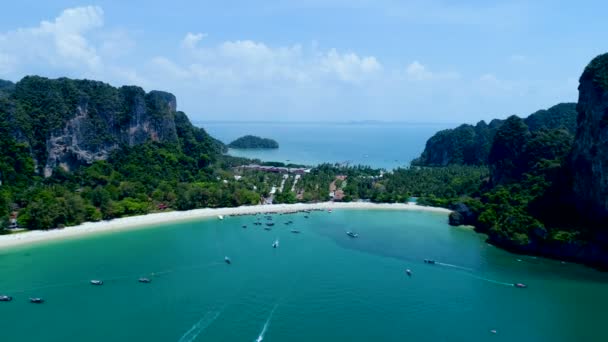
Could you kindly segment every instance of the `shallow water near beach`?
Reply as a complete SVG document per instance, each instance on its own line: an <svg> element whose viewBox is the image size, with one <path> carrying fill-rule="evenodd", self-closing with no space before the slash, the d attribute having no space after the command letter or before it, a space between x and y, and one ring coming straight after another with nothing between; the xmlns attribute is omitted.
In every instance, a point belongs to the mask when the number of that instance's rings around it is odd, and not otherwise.
<svg viewBox="0 0 608 342"><path fill-rule="evenodd" d="M608 275L582 266L511 254L486 244L483 237L467 229L448 227L446 215L441 213L385 210L336 210L332 213L314 211L307 220L302 213L290 215L272 215L275 224L270 232L252 224L257 216L228 217L224 220L211 219L101 235L66 241L0 250L0 293L14 296L13 302L0 302L1 341L431 341L608 341L608 330L601 329L608 315ZM28 297L43 297L47 302L39 306L28 303ZM89 279L104 279L104 286L90 286ZM511 286L516 281L530 285L525 290ZM150 277L150 284L137 283L138 277ZM360 238L351 238L344 233L353 230ZM425 258L437 260L435 265L424 264ZM270 247L276 238L281 242L277 249ZM224 263L225 255L231 257L232 265ZM411 269L413 275L408 278L404 269Z"/></svg>

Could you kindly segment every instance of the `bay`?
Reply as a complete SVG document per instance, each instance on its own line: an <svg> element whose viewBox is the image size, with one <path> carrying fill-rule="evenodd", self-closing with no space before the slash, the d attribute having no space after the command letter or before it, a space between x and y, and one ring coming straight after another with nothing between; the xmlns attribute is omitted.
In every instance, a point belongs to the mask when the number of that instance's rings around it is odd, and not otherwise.
<svg viewBox="0 0 608 342"><path fill-rule="evenodd" d="M333 214L314 211L307 220L302 214L272 216L276 224L270 232L253 225L255 216L228 217L224 220L210 219L195 221L0 250L0 294L13 295L14 301L0 304L2 341L252 341L261 338L266 341L510 341L608 341L608 331L602 328L608 305L608 275L583 266L536 258L514 255L486 244L483 236L464 228L449 228L446 215L432 212L402 212L386 210L334 210ZM41 305L29 304L27 297L43 297L47 302ZM104 286L91 286L89 279L104 279ZM141 276L151 277L151 284L137 283ZM344 233L349 229L361 236L355 240ZM511 285L517 281L530 286L522 290ZM425 258L437 260L437 265L422 262ZM270 247L276 238L280 241L279 249ZM224 255L231 257L232 265L224 264ZM406 267L414 272L410 278L405 273ZM301 234L292 234L289 229L299 229Z"/></svg>
<svg viewBox="0 0 608 342"><path fill-rule="evenodd" d="M352 165L367 165L376 168L384 168L388 170L409 165L413 158L417 158L424 149L426 141L438 131L455 126L450 124L380 123L290 123L268 122L204 122L197 124L214 136L227 144L239 137L250 134L273 139L279 143L280 148L271 150L248 150L230 149L228 153L233 156L259 159L263 161L274 161L310 165L325 163L348 163Z"/></svg>

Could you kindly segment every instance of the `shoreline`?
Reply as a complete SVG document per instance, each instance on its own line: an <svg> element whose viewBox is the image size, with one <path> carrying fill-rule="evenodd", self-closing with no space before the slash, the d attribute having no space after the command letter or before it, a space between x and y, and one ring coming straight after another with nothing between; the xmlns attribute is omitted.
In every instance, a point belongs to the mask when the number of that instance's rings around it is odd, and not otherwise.
<svg viewBox="0 0 608 342"><path fill-rule="evenodd" d="M309 204L305 203L245 206L225 208L206 208L183 211L171 211L119 218L107 221L91 222L86 222L76 226L72 226L59 229L43 230L33 230L16 234L0 235L0 248L22 246L42 242L67 239L100 233L125 231L136 228L154 227L162 224L175 223L222 216L241 215L252 215L260 213L280 213L311 210L346 209L373 210L397 210L422 211L449 214L451 210L443 208L422 206L412 203L396 203L392 204L386 203L354 202L322 202Z"/></svg>

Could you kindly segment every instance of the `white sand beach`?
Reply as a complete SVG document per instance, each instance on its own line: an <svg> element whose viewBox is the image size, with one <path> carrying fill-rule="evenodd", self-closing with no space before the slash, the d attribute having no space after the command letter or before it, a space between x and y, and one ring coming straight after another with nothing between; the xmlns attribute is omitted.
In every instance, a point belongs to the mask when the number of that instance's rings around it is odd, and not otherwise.
<svg viewBox="0 0 608 342"><path fill-rule="evenodd" d="M425 211L448 214L450 210L443 208L421 206L413 203L403 204L378 204L366 202L324 202L308 204L303 203L267 205L245 206L229 208L208 208L185 211L169 211L138 216L134 216L98 222L88 222L81 225L43 231L31 231L20 233L0 236L0 248L25 245L38 242L70 238L104 232L112 232L157 225L213 217L236 215L246 215L260 213L279 213L309 210L350 209L372 210L376 209Z"/></svg>

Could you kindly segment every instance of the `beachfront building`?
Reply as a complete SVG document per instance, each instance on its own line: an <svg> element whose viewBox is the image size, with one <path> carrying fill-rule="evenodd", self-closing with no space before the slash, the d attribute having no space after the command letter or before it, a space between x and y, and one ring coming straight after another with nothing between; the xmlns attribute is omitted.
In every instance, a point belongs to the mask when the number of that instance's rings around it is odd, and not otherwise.
<svg viewBox="0 0 608 342"><path fill-rule="evenodd" d="M236 168L246 170L252 170L265 172L278 173L292 174L301 175L308 173L312 170L309 168L292 168L286 167L268 166L253 164L248 165L243 165Z"/></svg>

